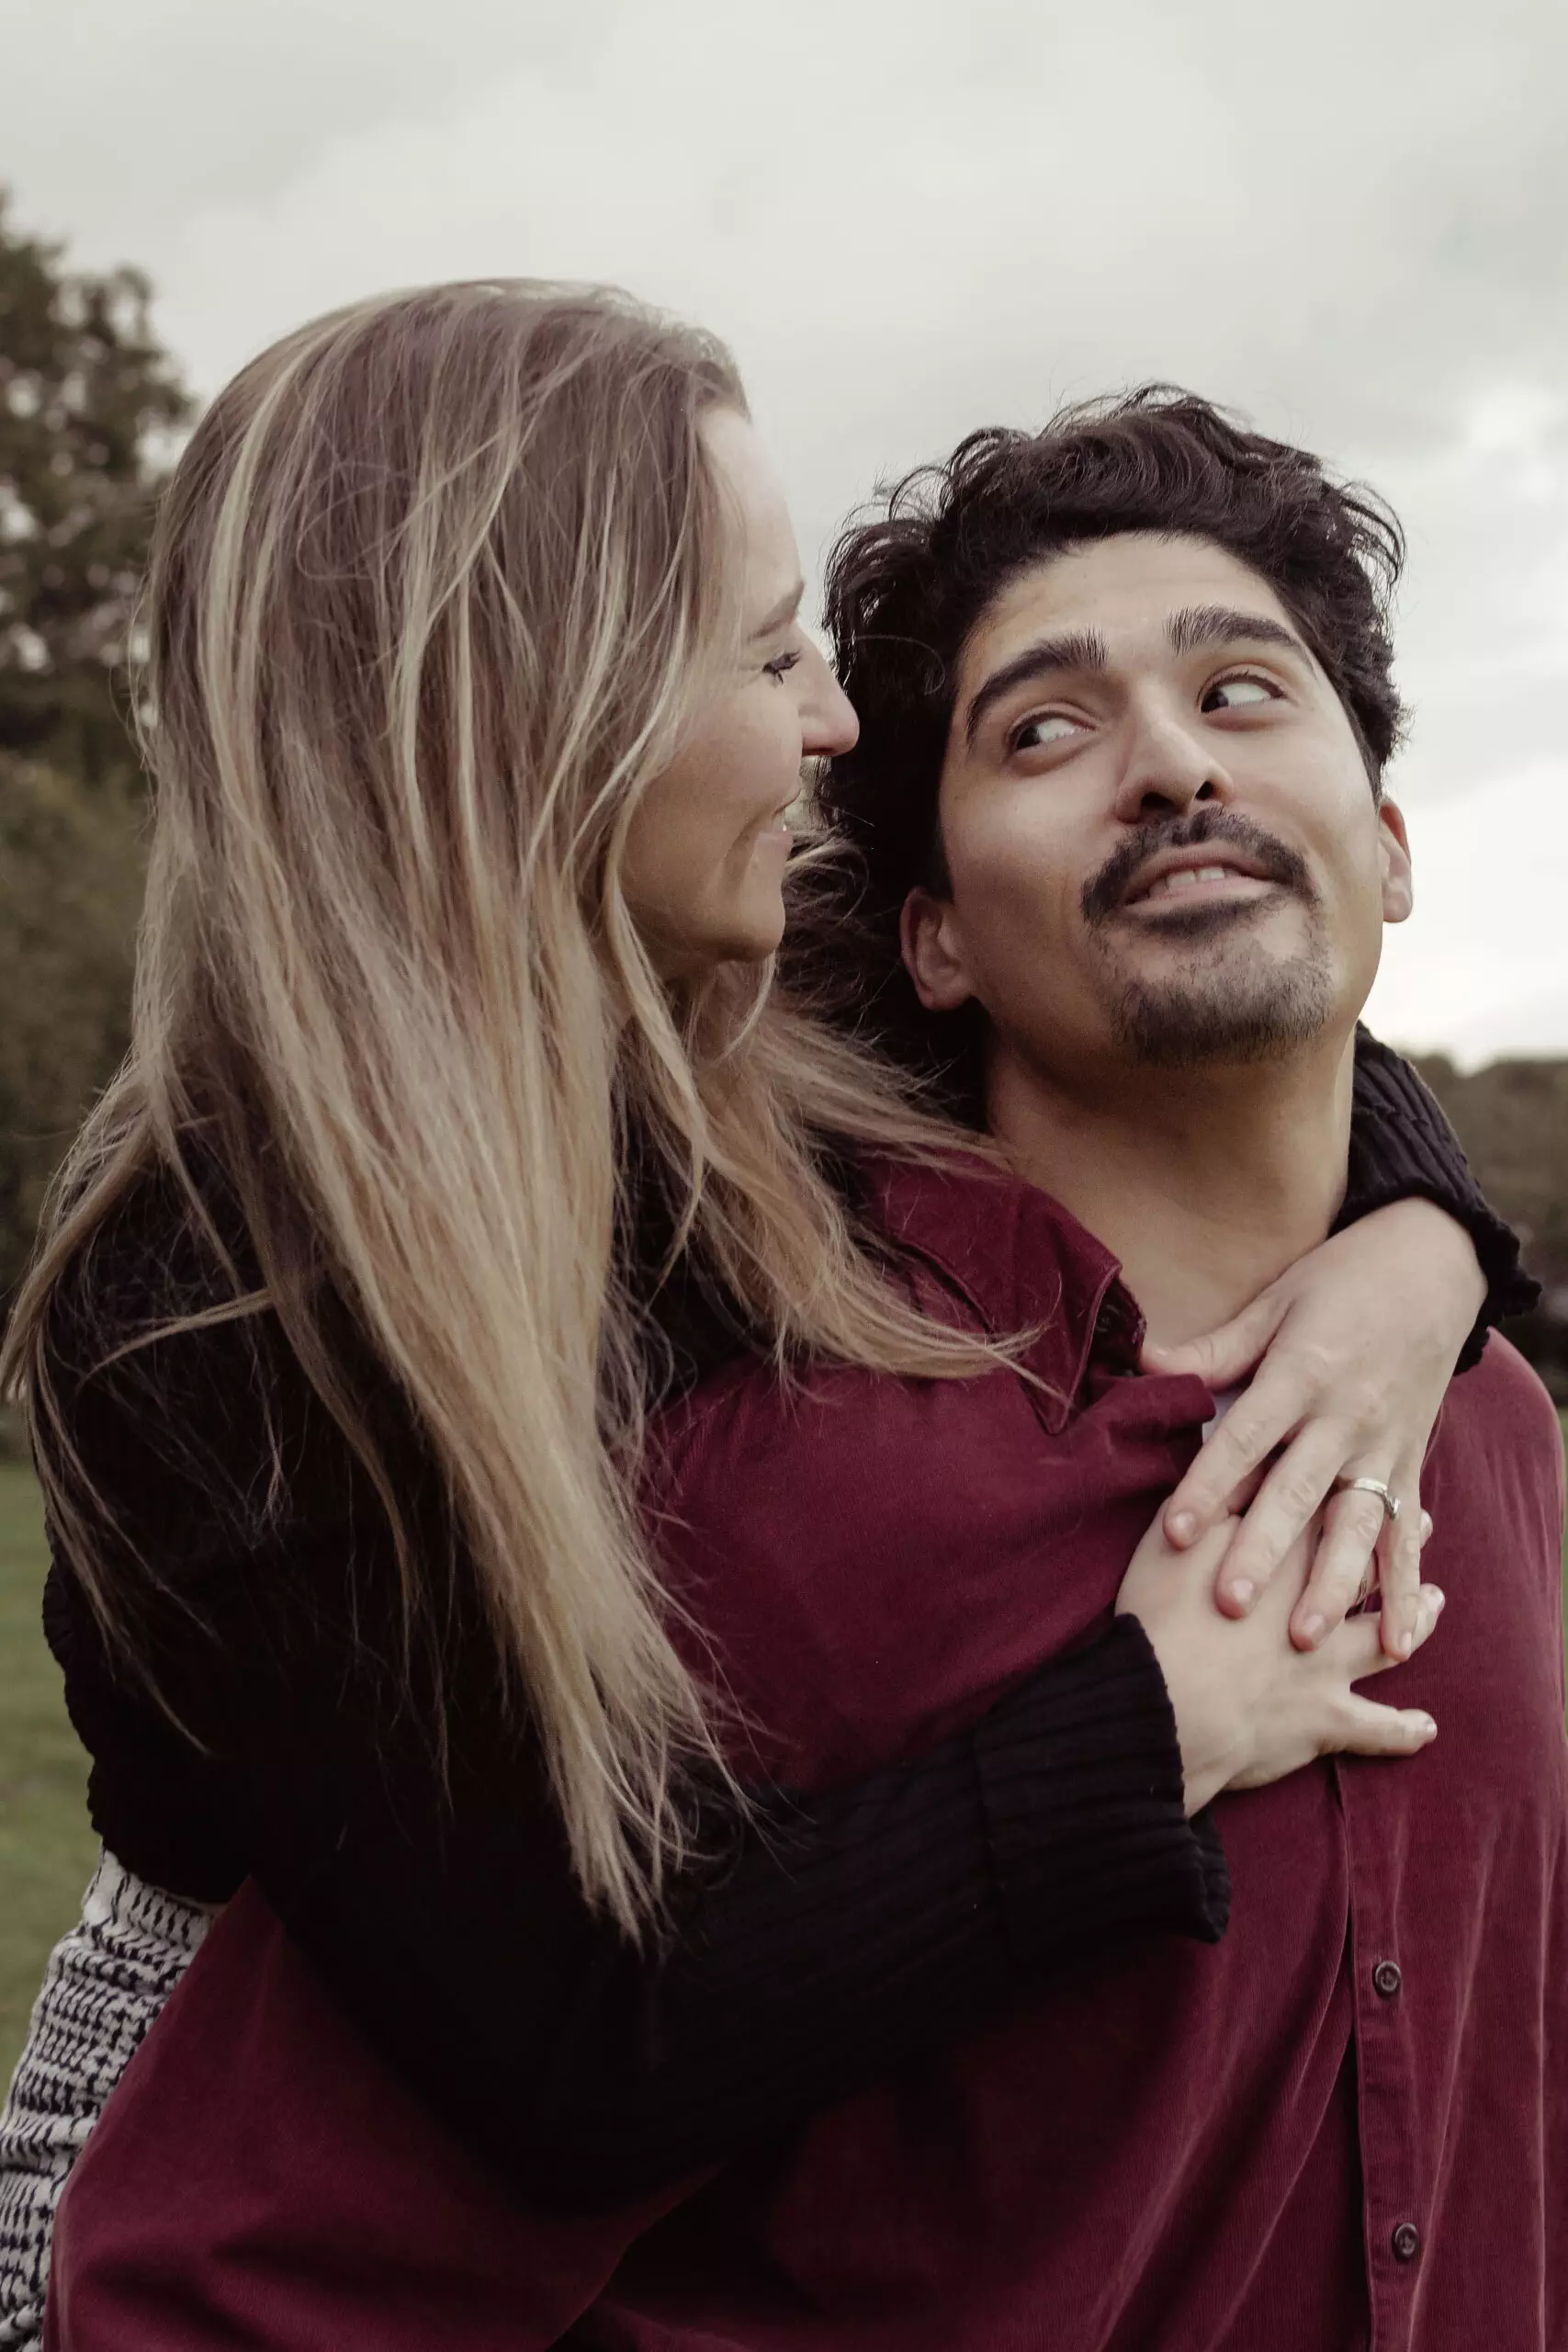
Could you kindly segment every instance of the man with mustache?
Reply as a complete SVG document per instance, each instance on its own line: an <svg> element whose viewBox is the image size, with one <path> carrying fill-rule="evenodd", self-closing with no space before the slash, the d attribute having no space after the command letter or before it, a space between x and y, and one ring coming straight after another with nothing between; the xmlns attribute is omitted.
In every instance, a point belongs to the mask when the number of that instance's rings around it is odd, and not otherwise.
<svg viewBox="0 0 1568 2352"><path fill-rule="evenodd" d="M850 1178L916 1294L978 1330L1028 1337L1019 1363L963 1384L909 1384L827 1365L782 1392L773 1365L739 1359L667 1412L655 1434L667 1569L766 1774L816 1789L919 1752L1105 1625L1136 1535L1190 1463L1217 1399L1180 1352L1329 1232L1347 1186L1352 1045L1387 922L1404 920L1413 888L1404 820L1381 785L1401 723L1385 617L1397 529L1304 454L1241 431L1202 401L1158 392L1067 414L1040 435L983 434L903 487L837 551L829 610L863 735L823 786L828 824L858 855L849 898L822 898L801 975L914 1062L992 1144L952 1168L866 1167ZM410 2252L396 2295L440 2278L449 2341L688 2352L1553 2352L1568 2339L1568 1786L1561 1623L1562 1444L1545 1392L1504 1341L1451 1389L1424 1476L1435 1527L1426 1569L1450 1595L1439 1632L1378 1694L1434 1713L1438 1736L1404 1767L1303 1753L1292 1778L1241 1795L1236 1757L1182 1749L1186 1806L1213 1805L1235 1889L1224 1942L1126 1941L1072 1961L1006 2018L832 2107L710 2178L628 2212L553 2222L475 2177L290 1979L285 2015L254 1999L238 2051L226 1978L207 1972L208 2031L267 2178L272 2244L325 2209ZM207 2081L192 2067L174 2147L137 2141L151 2183L118 2238L151 2265L175 2188L201 2177ZM1208 1600L1156 1563L1122 1602L1152 1631ZM291 2121L289 2082L342 2084L331 2155ZM1292 1600L1282 1577L1258 1601L1284 1645ZM198 2187L176 2223L186 2238L218 2234ZM1012 1836L1004 1773L986 1792L998 1843ZM1334 1507L1399 1509L1392 1477ZM1246 1466L1245 1400L1221 1468ZM1138 1374L1145 1331L1167 1350L1160 1372Z"/></svg>
<svg viewBox="0 0 1568 2352"><path fill-rule="evenodd" d="M1144 1327L1170 1349L1224 1318L1331 1226L1347 1181L1348 1083L1356 1020L1377 970L1382 925L1411 911L1406 827L1382 778L1402 727L1386 616L1403 548L1394 518L1300 452L1240 429L1205 401L1156 390L1068 413L1041 434L983 433L891 492L884 512L841 540L829 579L829 622L863 732L824 786L829 825L859 853L857 952L843 960L844 926L819 931L852 1019L878 1029L1001 1147L1036 1218L1047 1195L1064 1278L1119 1269L1085 1333L1077 1410ZM1251 2346L1548 2346L1568 2342L1568 1758L1562 1729L1561 1434L1540 1385L1495 1336L1479 1370L1452 1387L1426 1470L1436 1532L1425 1563L1450 1603L1428 1652L1386 1687L1392 1703L1430 1703L1440 1736L1404 1780L1347 1759L1216 1807L1235 1875L1234 1941L1215 1966L1138 1958L1064 1982L1059 2003L945 2076L953 2135L932 2128L933 2075L821 2131L780 2178L756 2241L799 2286L820 2275L825 2248L801 2224L806 2181L879 2154L874 2218L831 2224L839 2290L876 2308L834 2344ZM1009 1308L1008 1222L977 1180L958 1212L930 1186L901 1225ZM939 2144L955 2179L982 2183L964 2250L942 2258L931 2162ZM1008 2092L1020 2079L1053 2120L1036 2138ZM1144 1385L1139 1440L1157 1415L1158 1380ZM1211 1766L1187 1758L1190 1797Z"/></svg>
<svg viewBox="0 0 1568 2352"><path fill-rule="evenodd" d="M896 1755L1102 1622L1128 1498L1184 1468L1214 1401L1180 1354L1330 1231L1347 1184L1353 1042L1389 923L1413 904L1406 827L1382 778L1402 725L1386 616L1402 543L1381 506L1195 398L1156 390L1068 413L1041 434L984 433L900 488L837 549L829 616L862 735L824 782L824 812L860 869L807 940L804 974L913 1061L998 1148L1009 1172L897 1172L872 1183L874 1213L919 1267L987 1328L1035 1328L1033 1398L974 1385L938 1397L829 1374L784 1415L767 1381L693 1403L667 1441L681 1553L739 1698L797 1780ZM1406 1771L1341 1758L1214 1805L1235 1883L1230 1934L1214 1951L1113 1949L1069 1968L1009 2022L814 2120L793 2143L730 2173L634 2249L607 2296L603 2343L832 2352L1254 2352L1418 2346L1425 2352L1541 2352L1568 2341L1568 1749L1562 1726L1562 1442L1545 1392L1498 1338L1449 1395L1423 1480L1435 1527L1424 1569L1449 1595L1438 1634L1378 1694L1433 1711L1438 1736ZM704 1537L744 1480L757 1497L751 1573L718 1594ZM801 1538L827 1517L864 1536L886 1517L846 1596ZM1021 1539L1022 1497L1058 1498L1062 1538L1045 1555ZM836 1639L831 1688L790 1671L805 1624ZM1189 1804L1230 1781L1233 1758L1183 1753ZM1152 1630L1182 1603L1157 1572L1126 1605ZM1145 1333L1167 1351L1160 1374L1134 1376ZM894 1523L932 1530L931 1555L892 1540ZM1375 1479L1350 1501L1396 1510Z"/></svg>

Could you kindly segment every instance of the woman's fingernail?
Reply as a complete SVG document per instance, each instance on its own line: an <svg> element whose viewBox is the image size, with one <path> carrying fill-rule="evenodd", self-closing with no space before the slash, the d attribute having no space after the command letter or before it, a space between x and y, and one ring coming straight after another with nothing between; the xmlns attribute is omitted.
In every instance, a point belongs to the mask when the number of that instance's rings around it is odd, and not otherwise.
<svg viewBox="0 0 1568 2352"><path fill-rule="evenodd" d="M1414 1630L1406 1626L1396 1637L1395 1647L1396 1654L1403 1658L1407 1658L1413 1651L1415 1641Z"/></svg>
<svg viewBox="0 0 1568 2352"><path fill-rule="evenodd" d="M1244 1577L1229 1583L1226 1588L1229 1598L1239 1607L1243 1609L1249 1607L1255 1596L1256 1588L1251 1580Z"/></svg>
<svg viewBox="0 0 1568 2352"><path fill-rule="evenodd" d="M1171 1540L1179 1544L1190 1543L1197 1534L1197 1521L1194 1514L1190 1511L1184 1510L1175 1514L1168 1522L1168 1532Z"/></svg>
<svg viewBox="0 0 1568 2352"><path fill-rule="evenodd" d="M1420 1727L1422 1737L1428 1741L1437 1736L1438 1727L1434 1720L1427 1715L1421 1719Z"/></svg>
<svg viewBox="0 0 1568 2352"><path fill-rule="evenodd" d="M1326 1630L1325 1620L1322 1615L1314 1612L1304 1621L1302 1629L1303 1634L1309 1646L1315 1646Z"/></svg>

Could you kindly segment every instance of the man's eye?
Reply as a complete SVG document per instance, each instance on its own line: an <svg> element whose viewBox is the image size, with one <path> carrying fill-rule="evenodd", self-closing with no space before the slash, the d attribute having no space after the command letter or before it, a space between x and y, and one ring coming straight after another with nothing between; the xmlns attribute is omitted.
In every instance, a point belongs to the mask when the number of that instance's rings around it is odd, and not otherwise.
<svg viewBox="0 0 1568 2352"><path fill-rule="evenodd" d="M1237 676L1215 682L1205 693L1200 707L1205 712L1253 705L1278 698L1275 691L1263 680L1250 676Z"/></svg>
<svg viewBox="0 0 1568 2352"><path fill-rule="evenodd" d="M1064 740L1077 729L1077 722L1063 714L1050 714L1025 721L1014 731L1011 741L1013 750L1043 748Z"/></svg>

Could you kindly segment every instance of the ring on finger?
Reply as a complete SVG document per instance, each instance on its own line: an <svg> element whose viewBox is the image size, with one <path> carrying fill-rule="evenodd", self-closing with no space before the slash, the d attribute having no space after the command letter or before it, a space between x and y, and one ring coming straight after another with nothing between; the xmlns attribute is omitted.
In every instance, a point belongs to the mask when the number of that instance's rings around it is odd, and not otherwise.
<svg viewBox="0 0 1568 2352"><path fill-rule="evenodd" d="M1336 1491L1371 1493L1378 1498L1382 1507L1385 1522L1396 1522L1400 1514L1400 1502L1385 1482L1370 1476L1342 1476L1335 1481Z"/></svg>

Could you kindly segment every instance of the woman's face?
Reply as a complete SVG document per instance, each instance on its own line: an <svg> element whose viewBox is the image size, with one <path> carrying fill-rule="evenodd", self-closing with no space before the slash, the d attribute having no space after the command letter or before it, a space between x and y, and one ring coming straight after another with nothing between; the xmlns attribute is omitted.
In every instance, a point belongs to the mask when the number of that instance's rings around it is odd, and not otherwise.
<svg viewBox="0 0 1568 2352"><path fill-rule="evenodd" d="M785 812L799 792L802 761L844 752L854 742L858 721L824 657L798 624L803 588L798 552L783 491L750 424L732 410L715 410L704 424L704 436L721 487L739 515L743 571L743 641L739 666L727 687L700 713L675 762L649 788L629 828L622 881L627 903L656 967L665 979L692 977L724 960L761 960L777 949L784 929L783 876L792 841Z"/></svg>

